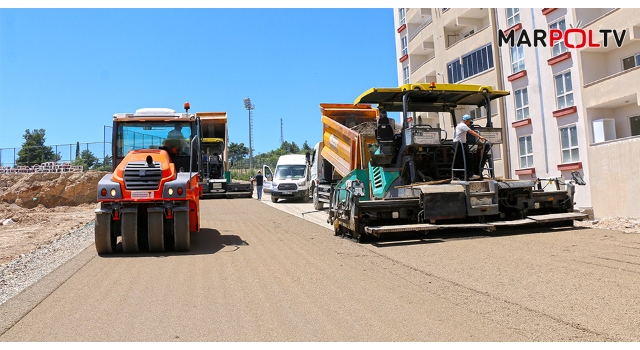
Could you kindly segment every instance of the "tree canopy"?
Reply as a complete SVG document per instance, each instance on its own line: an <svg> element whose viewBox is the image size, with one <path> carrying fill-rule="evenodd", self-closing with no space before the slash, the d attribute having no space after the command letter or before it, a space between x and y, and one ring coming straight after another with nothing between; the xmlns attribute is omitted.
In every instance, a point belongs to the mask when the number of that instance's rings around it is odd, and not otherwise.
<svg viewBox="0 0 640 350"><path fill-rule="evenodd" d="M102 164L98 158L90 151L90 150L86 149L81 152L79 157L76 158L73 164L76 165L82 165L84 171L91 169L95 169L102 166Z"/></svg>
<svg viewBox="0 0 640 350"><path fill-rule="evenodd" d="M54 152L51 146L45 146L45 129L35 129L31 132L28 128L23 136L25 141L18 153L18 157L16 161L16 165L23 165L30 166L36 164L41 164L47 162L56 162L61 159L60 155L55 153Z"/></svg>
<svg viewBox="0 0 640 350"><path fill-rule="evenodd" d="M244 143L235 143L231 142L230 144L229 142L228 154L229 160L233 161L235 162L243 159L247 157L249 153L249 148L244 145Z"/></svg>

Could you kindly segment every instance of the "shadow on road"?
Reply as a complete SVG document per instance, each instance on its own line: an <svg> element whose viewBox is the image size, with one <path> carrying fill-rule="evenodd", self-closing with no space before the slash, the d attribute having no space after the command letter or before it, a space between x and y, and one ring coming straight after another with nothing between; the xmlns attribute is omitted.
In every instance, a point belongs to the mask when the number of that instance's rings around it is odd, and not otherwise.
<svg viewBox="0 0 640 350"><path fill-rule="evenodd" d="M100 255L101 257L110 258L145 257L163 257L187 255L202 255L213 254L219 252L225 248L230 247L235 247L230 251L234 251L243 246L248 246L249 244L237 235L223 235L217 229L204 228L197 232L191 233L191 247L189 251L185 252L175 252L173 242L165 238L165 252L148 252L147 248L140 245L141 252L132 254L126 254L122 252L122 246L121 242L117 243L115 254Z"/></svg>

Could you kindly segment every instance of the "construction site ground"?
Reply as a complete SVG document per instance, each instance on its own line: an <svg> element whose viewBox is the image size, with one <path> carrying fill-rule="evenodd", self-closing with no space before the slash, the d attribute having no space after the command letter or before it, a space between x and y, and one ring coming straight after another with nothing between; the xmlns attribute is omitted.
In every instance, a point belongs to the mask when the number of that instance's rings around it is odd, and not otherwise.
<svg viewBox="0 0 640 350"><path fill-rule="evenodd" d="M79 173L43 173L21 174L0 174L0 266L32 250L52 242L70 232L90 224L94 218L94 214L97 183L107 172L91 172ZM589 221L577 222L576 226L615 230L628 233L640 233L640 219L625 217L607 217ZM265 194L266 203L282 210L322 225L326 215L315 212L311 203L304 204L285 201L275 205L269 201L269 195Z"/></svg>
<svg viewBox="0 0 640 350"><path fill-rule="evenodd" d="M96 200L97 182L107 172L85 172L81 173L40 173L18 174L0 174L0 267L19 256L35 249L51 243L70 232L85 226L94 220L94 212Z"/></svg>
<svg viewBox="0 0 640 350"><path fill-rule="evenodd" d="M0 266L9 262L19 256L39 247L49 244L69 232L84 227L93 221L96 198L96 188L98 180L104 176L106 172L89 172L79 173L42 173L20 174L0 174ZM589 221L577 222L576 226L615 230L628 233L640 233L640 218L608 217ZM289 213L322 225L326 215L314 211L312 203L303 204L286 201L274 204L269 201L269 194L264 194L263 201L267 204Z"/></svg>
<svg viewBox="0 0 640 350"><path fill-rule="evenodd" d="M92 244L96 183L103 173L78 174L39 174L0 176L1 216L0 240L3 261L0 268L0 341L428 341L636 341L639 309L632 296L637 290L637 253L639 220L630 218L603 218L576 224L590 229L541 230L534 234L520 233L432 237L423 241L360 244L335 237L323 211L315 211L312 204L284 200L272 204L267 193L260 202L254 199L208 200L201 202L203 231L193 235L191 253L137 254L135 260L120 254L98 257ZM51 268L36 273L32 265L43 265L46 257ZM58 258L58 250L72 251L71 257Z"/></svg>

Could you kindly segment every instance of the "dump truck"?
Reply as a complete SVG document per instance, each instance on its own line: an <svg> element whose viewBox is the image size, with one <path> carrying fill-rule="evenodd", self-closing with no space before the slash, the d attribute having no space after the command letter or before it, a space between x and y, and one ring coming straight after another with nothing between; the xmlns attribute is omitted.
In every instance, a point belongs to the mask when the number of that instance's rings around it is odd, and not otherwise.
<svg viewBox="0 0 640 350"><path fill-rule="evenodd" d="M202 187L202 198L251 198L253 193L253 184L249 182L234 181L231 177L230 167L233 163L228 160L228 133L227 112L197 112L196 115L199 119L201 150L201 166L200 183Z"/></svg>
<svg viewBox="0 0 640 350"><path fill-rule="evenodd" d="M450 229L480 229L492 231L498 228L525 225L549 224L558 226L573 225L574 220L586 219L588 215L575 212L573 199L576 185L584 185L582 178L575 171L569 181L562 178L544 179L563 186L542 188L540 180L515 180L495 178L492 146L502 144L502 129L492 127L491 101L509 95L508 91L493 90L490 86L459 84L432 84L406 84L392 88L373 88L366 91L355 100L354 105L375 104L379 111L379 119L376 124L375 136L376 142L369 151L370 158L367 169L353 169L333 187L330 200L328 222L334 225L335 234L349 237L360 242L382 237L410 233L424 235L433 230ZM486 119L485 126L473 125L472 128L487 140L480 142L467 134L467 144L471 144L468 157L456 147L451 136L437 123L433 125L419 123L423 114L438 116L426 120L441 120L450 116L452 126L457 125L456 109L463 107L484 108ZM402 129L398 133L390 124L387 112L399 112ZM480 174L478 181L467 178L468 167L473 167L475 174Z"/></svg>
<svg viewBox="0 0 640 350"><path fill-rule="evenodd" d="M180 113L168 108L142 108L133 113L118 113L113 115L112 153L113 157L113 173L105 175L98 183L97 190L98 207L95 211L95 246L99 254L114 253L119 242L124 253L153 252L162 252L166 250L189 251L191 244L191 234L200 230L199 198L200 194L198 150L199 130L196 115L188 113L190 103L184 103L185 113Z"/></svg>
<svg viewBox="0 0 640 350"><path fill-rule="evenodd" d="M325 204L329 204L332 188L345 176L355 170L363 171L367 168L370 157L368 151L372 144L377 142L374 134L378 110L370 105L362 105L327 103L320 103L321 121L323 126L322 141L315 145L312 159L311 178L312 182L311 187L314 207L317 211L323 209Z"/></svg>

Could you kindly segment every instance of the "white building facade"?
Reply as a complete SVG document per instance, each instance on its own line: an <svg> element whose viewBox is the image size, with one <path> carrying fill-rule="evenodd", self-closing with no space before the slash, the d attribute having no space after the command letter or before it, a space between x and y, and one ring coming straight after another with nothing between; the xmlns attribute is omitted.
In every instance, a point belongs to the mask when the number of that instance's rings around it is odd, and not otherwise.
<svg viewBox="0 0 640 350"><path fill-rule="evenodd" d="M395 9L396 47L398 55L398 84L413 83L458 83L488 85L501 90L501 69L494 43L496 33L494 12L490 9L432 8L411 8L409 9ZM418 116L424 124L442 128L452 135L454 126L450 117L439 113L424 113ZM506 162L506 144L493 146L495 175L501 177L507 173ZM486 116L481 109L461 108L455 111L458 123L464 113L468 113L473 116L476 123L484 125ZM501 128L504 118L504 107L498 100L491 104L493 127Z"/></svg>
<svg viewBox="0 0 640 350"><path fill-rule="evenodd" d="M638 94L640 90L640 15L640 9L622 9L606 8L572 9L553 8L537 9L484 9L489 15L488 26L482 19L468 20L465 14L476 13L480 9L451 9L442 14L442 9L395 9L399 28L403 11L408 31L406 56L403 61L402 31L398 31L398 71L400 83L429 81L462 82L491 85L512 92L502 101L501 119L506 141L504 163L506 177L517 179L571 178L571 172L578 171L588 185L576 188L575 202L578 208L593 208L595 217L622 215L640 217L640 209L634 198L640 194L640 184L632 179L640 172L640 108ZM534 31L564 30L579 27L600 34L600 30L616 30L617 34L626 33L620 47L615 44L613 34L609 34L608 47L567 48L561 40L551 48L547 34L546 46L508 45L497 36L500 28L506 35L513 31L515 43L525 31L533 44ZM459 46L461 51L469 52L489 41L495 55L491 74L479 74L468 79L450 74L452 57L465 55L454 48L458 42L453 34L461 34L461 42L483 32L482 28L467 36L452 29L462 26L462 32L475 29L479 24L493 31ZM441 22L432 19L430 24L418 24L419 20L435 12ZM439 60L438 38L446 44ZM435 24L440 27L425 32L425 28ZM429 51L431 34L434 38L433 50ZM596 36L595 40L603 44L602 36ZM452 21L446 14L450 12L456 18ZM476 23L476 27L469 29L470 23ZM444 81L441 71L447 72Z"/></svg>

